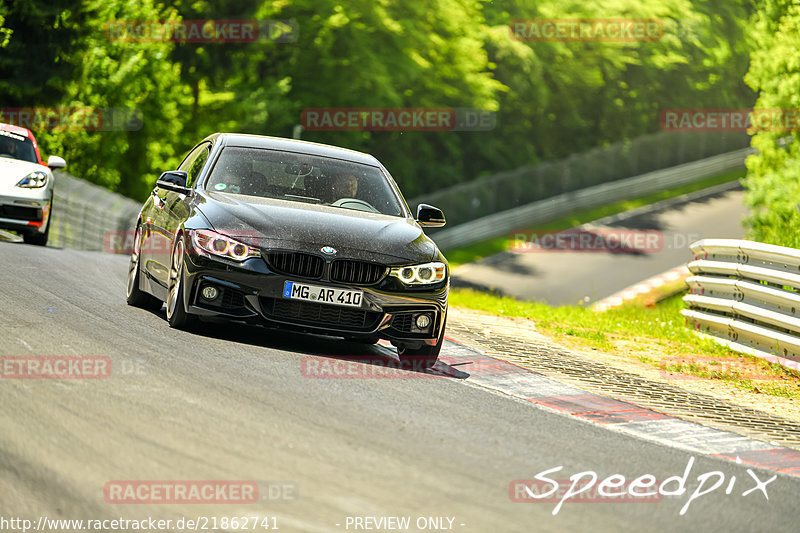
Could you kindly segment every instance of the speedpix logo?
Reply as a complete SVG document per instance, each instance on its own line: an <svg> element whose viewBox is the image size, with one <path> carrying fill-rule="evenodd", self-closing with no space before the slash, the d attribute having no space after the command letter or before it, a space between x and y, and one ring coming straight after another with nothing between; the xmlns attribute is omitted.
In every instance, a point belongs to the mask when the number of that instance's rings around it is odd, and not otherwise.
<svg viewBox="0 0 800 533"><path fill-rule="evenodd" d="M557 502L552 512L556 516L565 502L580 503L596 502L615 503L640 503L660 501L664 497L681 497L689 492L688 487L695 459L690 457L682 475L671 476L660 482L653 474L645 474L629 481L624 475L616 474L600 479L595 471L586 471L575 473L566 480L555 479L549 476L563 470L562 465L539 472L532 480L514 480L509 485L509 496L511 501L519 503L548 503ZM696 485L680 510L679 515L685 515L693 502L704 496L720 489L727 495L732 495L736 491L742 498L759 493L768 501L767 486L776 479L777 475L764 480L751 469L747 467L744 483L751 483L743 490L736 475L728 477L721 471L714 471L698 474L695 479ZM737 463L741 465L741 460L737 456Z"/></svg>

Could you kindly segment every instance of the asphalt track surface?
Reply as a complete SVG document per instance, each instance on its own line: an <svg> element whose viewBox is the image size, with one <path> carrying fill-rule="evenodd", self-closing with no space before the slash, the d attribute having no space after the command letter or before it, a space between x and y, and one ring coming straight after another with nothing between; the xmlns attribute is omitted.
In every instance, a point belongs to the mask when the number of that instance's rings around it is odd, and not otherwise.
<svg viewBox="0 0 800 533"><path fill-rule="evenodd" d="M644 253L617 253L602 251L543 251L516 253L503 253L454 269L457 286L471 286L485 290L489 289L523 300L539 300L554 305L588 304L610 296L638 282L690 261L692 257L688 245L703 238L743 238L742 220L746 213L741 188L709 194L709 191L728 187L724 186L669 200L598 222L597 228L624 233L659 232L659 246L647 248Z"/></svg>
<svg viewBox="0 0 800 533"><path fill-rule="evenodd" d="M309 379L302 371L304 358L353 356L391 363L390 351L382 346L366 347L331 338L299 335L237 325L205 325L199 334L170 330L161 312L147 312L124 304L127 257L0 242L0 356L90 355L111 357L113 372L107 379L83 380L0 379L0 518L105 518L275 516L281 532L364 531L347 525L347 517L412 517L453 517L452 530L467 532L594 531L703 531L738 532L797 531L799 478L780 474L767 485L768 501L760 491L742 494L756 485L743 464L697 455L684 494L656 502L606 503L567 503L553 516L556 503L514 503L509 496L509 483L563 465L563 470L548 477L564 479L578 472L595 471L600 479L619 473L630 479L649 473L660 480L683 475L691 454L573 419L453 377L422 376L410 371L392 379ZM103 487L114 480L256 480L264 494L269 487L291 487L291 494L250 504L116 504L105 501ZM694 500L683 517L679 513L700 483L697 476L714 470L725 474L724 487ZM752 470L764 482L774 474L768 470ZM723 491L736 476L731 495Z"/></svg>

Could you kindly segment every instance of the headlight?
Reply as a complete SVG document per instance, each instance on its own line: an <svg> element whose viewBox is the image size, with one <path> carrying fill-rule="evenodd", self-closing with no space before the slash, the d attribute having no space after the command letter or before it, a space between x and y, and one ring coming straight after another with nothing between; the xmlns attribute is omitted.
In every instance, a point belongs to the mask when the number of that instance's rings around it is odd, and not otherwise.
<svg viewBox="0 0 800 533"><path fill-rule="evenodd" d="M391 268L390 275L397 278L406 285L421 285L434 284L440 282L446 278L446 265L440 262L433 262L423 264Z"/></svg>
<svg viewBox="0 0 800 533"><path fill-rule="evenodd" d="M47 182L47 173L42 171L35 171L30 173L21 179L16 185L17 187L28 188L40 188L45 186Z"/></svg>
<svg viewBox="0 0 800 533"><path fill-rule="evenodd" d="M192 230L191 235L194 246L200 250L209 254L223 257L241 262L247 259L260 256L260 251L245 244L213 231L207 230Z"/></svg>

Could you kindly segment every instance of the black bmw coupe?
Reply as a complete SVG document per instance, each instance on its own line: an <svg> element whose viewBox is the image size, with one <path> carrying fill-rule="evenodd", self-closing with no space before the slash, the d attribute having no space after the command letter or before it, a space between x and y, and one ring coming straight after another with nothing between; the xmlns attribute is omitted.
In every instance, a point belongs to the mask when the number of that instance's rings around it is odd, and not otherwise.
<svg viewBox="0 0 800 533"><path fill-rule="evenodd" d="M422 227L440 227L446 222L441 210L421 203L414 217L390 174L376 158L363 153L315 143L262 136L215 133L194 147L176 170L162 174L138 218L127 284L128 304L158 310L165 301L169 326L186 329L194 326L199 317L214 317L335 336L371 343L385 338L397 347L401 361L429 367L436 363L444 337L449 286L449 265L433 241L424 234Z"/></svg>

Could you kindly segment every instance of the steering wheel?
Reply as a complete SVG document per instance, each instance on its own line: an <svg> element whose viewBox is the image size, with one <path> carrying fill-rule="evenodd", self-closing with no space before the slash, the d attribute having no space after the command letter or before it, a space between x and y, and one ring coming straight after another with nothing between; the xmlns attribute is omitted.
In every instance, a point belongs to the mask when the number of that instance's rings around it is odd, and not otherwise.
<svg viewBox="0 0 800 533"><path fill-rule="evenodd" d="M331 206L344 208L368 212L377 213L381 212L376 209L369 203L359 199L353 198L342 198L330 204Z"/></svg>

